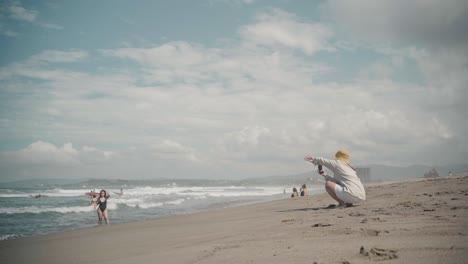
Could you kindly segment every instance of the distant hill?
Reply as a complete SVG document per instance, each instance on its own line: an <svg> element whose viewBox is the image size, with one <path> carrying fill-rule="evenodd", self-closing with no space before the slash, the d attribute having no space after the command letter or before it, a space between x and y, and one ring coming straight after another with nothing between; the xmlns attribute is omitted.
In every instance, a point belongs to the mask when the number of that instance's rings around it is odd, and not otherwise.
<svg viewBox="0 0 468 264"><path fill-rule="evenodd" d="M319 184L323 183L320 181L322 177L314 171L309 171L311 172L306 172L298 174L277 176L270 176L258 178L254 178L244 179L240 181L241 185L253 185L270 186L268 185L277 186L288 186L301 185L305 183L308 184Z"/></svg>
<svg viewBox="0 0 468 264"><path fill-rule="evenodd" d="M15 181L5 182L0 182L0 188L29 188L34 187L55 186L60 186L65 184L69 184L76 183L84 180L82 179L68 179L42 178L40 179L28 179Z"/></svg>
<svg viewBox="0 0 468 264"><path fill-rule="evenodd" d="M434 168L437 170L440 176L447 176L451 172L454 174L466 172L468 171L468 164L460 164L456 165L436 166L414 165L405 167L401 167L381 165L373 165L367 166L370 168L371 172L370 171L372 181L388 181L405 179L410 178L421 178L425 175L423 174Z"/></svg>
<svg viewBox="0 0 468 264"><path fill-rule="evenodd" d="M141 180L115 179L33 179L5 182L0 182L0 188L20 188L41 187L92 188L106 187L107 188L117 188L137 186L203 186L299 186L304 183L309 184L322 184L322 178L315 170L298 174L270 176L237 180L233 180L183 179L163 179ZM394 181L411 178L423 178L424 174L435 167L423 165L415 165L403 167L380 165L370 165L368 166L361 166L370 168L370 177L372 182L385 181ZM468 164L457 164L459 165L435 166L440 176L447 176L451 171L454 175L468 171Z"/></svg>
<svg viewBox="0 0 468 264"><path fill-rule="evenodd" d="M415 165L403 167L380 165L360 166L370 168L370 176L371 182L386 181L394 181L413 178L423 178L425 173L434 168L437 170L440 176L447 176L451 172L454 174L468 172L468 164L460 164L456 165L436 166L435 167L423 165ZM321 178L315 170L298 174L278 176L273 176L258 178L245 179L240 182L249 185L281 185L290 186L305 183L314 184L321 183ZM327 173L331 173L327 171Z"/></svg>

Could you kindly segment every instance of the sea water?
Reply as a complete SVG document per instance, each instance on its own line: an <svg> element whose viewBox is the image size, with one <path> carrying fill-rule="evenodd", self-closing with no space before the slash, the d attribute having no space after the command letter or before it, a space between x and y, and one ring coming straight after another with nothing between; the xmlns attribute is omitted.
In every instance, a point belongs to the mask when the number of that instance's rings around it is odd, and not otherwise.
<svg viewBox="0 0 468 264"><path fill-rule="evenodd" d="M261 187L257 186L245 187L228 186L210 187L186 187L172 186L158 187L143 186L123 189L123 195L119 195L121 189L106 189L111 195L107 202L107 206L111 223L120 223L157 218L163 216L198 212L216 208L220 208L285 198L290 196L289 189L285 195L283 187ZM0 189L0 240L12 239L16 238L95 226L97 225L97 213L93 206L88 204L92 198L84 194L91 189L79 188L70 189L62 188L16 188ZM321 192L322 187L312 186L309 190L310 194ZM34 198L36 194L41 194L41 198Z"/></svg>

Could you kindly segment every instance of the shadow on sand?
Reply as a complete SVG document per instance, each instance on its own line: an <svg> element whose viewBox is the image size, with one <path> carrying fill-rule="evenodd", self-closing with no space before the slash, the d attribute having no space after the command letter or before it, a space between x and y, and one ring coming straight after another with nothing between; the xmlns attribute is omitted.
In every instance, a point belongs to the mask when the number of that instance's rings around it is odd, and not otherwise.
<svg viewBox="0 0 468 264"><path fill-rule="evenodd" d="M339 209L345 209L343 208L338 208L334 206L330 205L329 206L319 207L305 208L301 208L285 210L275 211L278 212L286 212L303 211L313 211L322 210ZM359 205L354 205L353 206L345 207L347 208L356 207Z"/></svg>
<svg viewBox="0 0 468 264"><path fill-rule="evenodd" d="M278 212L286 212L303 211L309 211L326 210L333 209L335 208L330 208L327 206L323 207L319 207L309 208L301 208L285 210L275 211Z"/></svg>

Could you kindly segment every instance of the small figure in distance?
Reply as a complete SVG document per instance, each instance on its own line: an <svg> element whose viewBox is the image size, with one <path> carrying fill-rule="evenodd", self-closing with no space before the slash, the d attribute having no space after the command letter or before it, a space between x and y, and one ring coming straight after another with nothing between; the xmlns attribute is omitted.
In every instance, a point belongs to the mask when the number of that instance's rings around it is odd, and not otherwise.
<svg viewBox="0 0 468 264"><path fill-rule="evenodd" d="M294 186L293 191L292 195L291 193L291 198L298 197L299 195L297 190Z"/></svg>
<svg viewBox="0 0 468 264"><path fill-rule="evenodd" d="M300 196L306 196L308 195L308 191L306 185L307 184L303 184L301 188L301 191Z"/></svg>
<svg viewBox="0 0 468 264"><path fill-rule="evenodd" d="M30 195L30 197L35 198L44 198L49 196L46 195L38 194L36 195Z"/></svg>

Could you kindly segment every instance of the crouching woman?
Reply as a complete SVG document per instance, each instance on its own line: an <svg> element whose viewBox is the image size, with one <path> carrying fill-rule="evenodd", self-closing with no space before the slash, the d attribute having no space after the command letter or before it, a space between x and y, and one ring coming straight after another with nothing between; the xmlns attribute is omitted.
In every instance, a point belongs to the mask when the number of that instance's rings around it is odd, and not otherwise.
<svg viewBox="0 0 468 264"><path fill-rule="evenodd" d="M324 171L318 171L325 179L325 189L332 198L338 202L338 207L344 207L351 206L356 203L363 202L366 198L365 189L356 173L356 169L351 166L349 160L350 156L347 150L340 149L336 152L334 160L327 159L319 157L315 158L311 156L306 156L304 159L309 162L313 163L315 165L321 165L332 171L334 175L332 176L327 175Z"/></svg>

